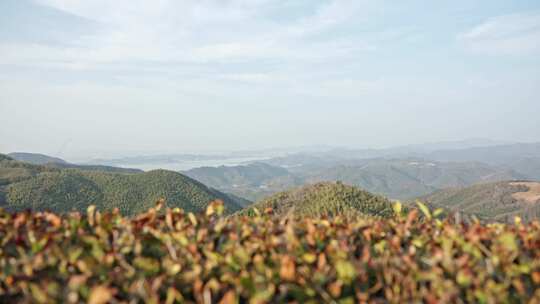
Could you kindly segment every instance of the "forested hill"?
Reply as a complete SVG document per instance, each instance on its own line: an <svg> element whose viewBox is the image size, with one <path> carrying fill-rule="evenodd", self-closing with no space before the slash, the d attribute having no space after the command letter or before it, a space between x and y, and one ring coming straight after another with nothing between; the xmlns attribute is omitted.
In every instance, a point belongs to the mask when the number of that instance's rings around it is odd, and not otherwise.
<svg viewBox="0 0 540 304"><path fill-rule="evenodd" d="M62 168L45 165L35 165L14 160L4 155L0 155L0 203L2 207L11 210L20 210L29 208L35 210L49 210L57 212L66 212L72 210L83 210L92 204L103 210L108 210L118 207L123 214L132 215L146 210L161 198L165 198L169 207L179 207L187 211L199 211L204 210L209 202L218 199L223 200L228 211L233 213L247 203L243 200L218 191L179 173L163 170L135 173L122 173L74 168Z"/></svg>
<svg viewBox="0 0 540 304"><path fill-rule="evenodd" d="M392 214L392 205L390 201L384 197L372 194L356 187L343 184L339 182L322 182L305 186L273 195L255 204L242 212L247 213L251 213L255 207L260 211L271 208L274 214L281 215L292 214L304 216L323 216L346 215L386 216Z"/></svg>

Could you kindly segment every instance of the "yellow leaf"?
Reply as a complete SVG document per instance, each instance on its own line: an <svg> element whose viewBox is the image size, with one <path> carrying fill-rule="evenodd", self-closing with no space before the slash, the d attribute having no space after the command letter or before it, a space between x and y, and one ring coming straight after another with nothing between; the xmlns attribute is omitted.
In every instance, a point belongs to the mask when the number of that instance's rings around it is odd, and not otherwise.
<svg viewBox="0 0 540 304"><path fill-rule="evenodd" d="M110 289L103 285L98 285L100 286L93 287L91 291L90 292L88 300L88 304L104 304L108 302L112 299L112 292Z"/></svg>
<svg viewBox="0 0 540 304"><path fill-rule="evenodd" d="M137 257L133 260L133 264L138 268L150 273L155 273L159 271L160 267L160 263L156 260L151 258L145 257Z"/></svg>
<svg viewBox="0 0 540 304"><path fill-rule="evenodd" d="M472 277L471 277L470 273L462 270L460 270L457 275L456 280L461 286L465 286L465 287L470 285L472 281Z"/></svg>
<svg viewBox="0 0 540 304"><path fill-rule="evenodd" d="M94 205L90 205L87 209L87 215L89 224L92 226L94 225L94 215L96 208L96 206Z"/></svg>
<svg viewBox="0 0 540 304"><path fill-rule="evenodd" d="M167 294L165 303L167 304L171 304L181 302L179 303L183 302L183 298L181 293L179 291L172 287L169 287L167 291Z"/></svg>
<svg viewBox="0 0 540 304"><path fill-rule="evenodd" d="M432 217L431 213L428 207L423 203L419 201L416 202L416 203L419 208L427 219L431 219Z"/></svg>
<svg viewBox="0 0 540 304"><path fill-rule="evenodd" d="M309 253L305 253L303 256L303 260L308 263L310 264L314 263L317 259L317 256L315 254Z"/></svg>
<svg viewBox="0 0 540 304"><path fill-rule="evenodd" d="M32 296L37 303L47 303L47 299L48 299L47 295L38 285L34 284L31 284L29 285Z"/></svg>
<svg viewBox="0 0 540 304"><path fill-rule="evenodd" d="M399 201L397 201L397 202L393 204L393 210L395 214L399 216L400 214L401 216L402 208L402 203Z"/></svg>
<svg viewBox="0 0 540 304"><path fill-rule="evenodd" d="M190 212L189 214L188 212L188 217L190 221L193 226L197 226L197 220L194 214Z"/></svg>
<svg viewBox="0 0 540 304"><path fill-rule="evenodd" d="M356 276L356 271L354 267L354 265L347 261L343 260L339 260L336 264L336 270L338 275L338 279L347 284L351 283L354 279Z"/></svg>

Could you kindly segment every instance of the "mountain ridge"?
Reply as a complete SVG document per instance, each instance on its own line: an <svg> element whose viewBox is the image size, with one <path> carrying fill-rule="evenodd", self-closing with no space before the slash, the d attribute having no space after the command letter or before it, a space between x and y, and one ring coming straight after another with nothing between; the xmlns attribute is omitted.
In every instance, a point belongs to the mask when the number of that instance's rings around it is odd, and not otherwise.
<svg viewBox="0 0 540 304"><path fill-rule="evenodd" d="M15 160L36 165L41 165L53 168L64 169L72 168L77 169L86 170L105 171L109 172L130 173L134 173L143 172L143 170L128 168L124 168L105 165L78 164L74 164L66 161L60 158L54 157L47 155L38 153L20 152L8 153L8 156Z"/></svg>
<svg viewBox="0 0 540 304"><path fill-rule="evenodd" d="M394 159L386 159L382 158L347 161L333 163L327 162L317 166L314 159L308 158L308 164L299 166L289 165L278 166L273 160L240 166L227 167L199 168L182 172L187 175L217 189L248 198L255 201L267 196L287 189L305 184L328 181L340 181L363 188L371 192L387 196L393 199L406 199L428 194L439 189L461 186L466 186L481 182L488 182L502 180L518 180L526 177L512 170L476 162L440 162L416 158ZM293 164L295 160L302 160L296 156L287 160L285 164ZM258 170L263 166L258 163L265 163L264 170Z"/></svg>
<svg viewBox="0 0 540 304"><path fill-rule="evenodd" d="M11 152L13 153L6 154L13 159L37 165L42 165L50 163L68 164L68 162L60 158L47 155L39 153L19 152Z"/></svg>
<svg viewBox="0 0 540 304"><path fill-rule="evenodd" d="M109 210L116 207L125 214L131 215L145 210L159 199L164 198L171 207L180 207L189 211L202 211L212 200L223 200L230 213L239 210L247 202L206 186L199 182L179 173L166 170L155 170L147 172L128 173L110 172L95 170L84 170L76 168L59 168L25 163L3 157L0 163L0 205L9 210L20 210L29 208L35 210L49 210L57 212L66 212L74 209L80 211L93 204L104 210Z"/></svg>

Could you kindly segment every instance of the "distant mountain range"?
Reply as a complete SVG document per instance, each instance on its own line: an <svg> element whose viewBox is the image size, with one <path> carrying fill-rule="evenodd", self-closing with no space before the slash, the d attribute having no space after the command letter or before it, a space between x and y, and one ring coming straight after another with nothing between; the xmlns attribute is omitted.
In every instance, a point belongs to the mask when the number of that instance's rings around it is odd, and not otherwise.
<svg viewBox="0 0 540 304"><path fill-rule="evenodd" d="M174 163L186 161L194 161L215 160L226 159L230 157L222 155L211 155L189 154L169 154L165 155L160 155L138 156L127 157L108 159L95 159L87 163L93 165L98 164L102 164L115 166L129 164L161 164Z"/></svg>
<svg viewBox="0 0 540 304"><path fill-rule="evenodd" d="M384 149L336 149L315 153L297 153L264 161L273 165L289 167L307 166L314 165L320 166L325 165L347 164L357 160L374 159L378 158L389 159L399 159L414 158L423 159L431 161L450 162L481 162L493 165L504 166L511 169L518 169L513 168L514 164L524 160L538 162L540 157L540 143L526 143L498 144L498 142L485 141L490 145L483 146L477 141L467 141L463 142L456 142L406 146Z"/></svg>
<svg viewBox="0 0 540 304"><path fill-rule="evenodd" d="M443 161L480 161L492 164L501 165L511 163L517 159L530 158L540 158L540 143L519 143L515 144L501 145L485 147L473 147L464 149L442 150L433 151L426 155L427 158Z"/></svg>
<svg viewBox="0 0 540 304"><path fill-rule="evenodd" d="M520 179L521 175L514 171L495 167L481 163L471 162L437 162L420 159L376 159L372 160L365 160L358 164L337 166L318 170L311 170L301 173L304 179L309 182L339 180L349 184L356 185L375 193L382 194L394 199L404 199L430 193L438 189L465 186L481 182Z"/></svg>
<svg viewBox="0 0 540 304"><path fill-rule="evenodd" d="M281 172L280 176L269 177L264 181L258 181L257 185L248 189L231 189L232 183L226 183L222 180L219 184L213 184L212 179L207 176L201 176L201 172L192 176L220 189L226 189L239 195L248 193L252 199L275 192L306 183L321 181L333 181L338 180L364 188L375 193L386 195L394 199L405 199L424 195L440 189L452 187L462 187L480 183L510 180L540 180L540 143L528 143L502 144L498 141L480 140L465 141L406 146L379 150L371 149L364 150L338 149L308 153L298 153L260 161L266 164L288 170L288 174ZM294 181L283 185L284 180ZM191 175L192 171L187 171L186 175ZM276 178L281 182L275 183Z"/></svg>
<svg viewBox="0 0 540 304"><path fill-rule="evenodd" d="M224 201L226 207L229 212L233 212L250 203L243 199L229 195L208 187L188 177L176 172L163 170L158 170L147 172L126 172L122 169L115 170L100 166L96 167L88 166L65 167L65 163L61 162L59 168L55 164L37 165L15 160L8 156L0 155L0 206L9 210L20 210L29 208L35 210L49 210L57 212L66 212L72 210L84 210L92 203L102 210L115 208L119 208L123 214L132 215L146 210L154 204L159 198L165 198L169 207L179 207L187 211L203 211L209 202L218 199Z"/></svg>
<svg viewBox="0 0 540 304"><path fill-rule="evenodd" d="M87 165L73 164L59 158L37 153L26 153L19 152L15 153L10 153L6 155L15 160L28 163L30 164L46 166L52 168L65 169L69 168L76 169L98 171L102 171L120 173L139 173L144 171L138 169L124 168L102 165Z"/></svg>
<svg viewBox="0 0 540 304"><path fill-rule="evenodd" d="M9 153L8 156L16 160L29 163L38 165L51 164L69 164L64 160L59 158L53 157L46 155L37 153L15 152L13 153Z"/></svg>
<svg viewBox="0 0 540 304"><path fill-rule="evenodd" d="M439 162L413 158L407 159L371 159L334 162L328 161L316 162L313 157L308 157L306 162L295 166L288 162L292 159L298 161L297 155L290 158L280 158L278 163L287 164L282 167L263 163L257 163L241 166L191 169L183 173L212 187L254 200L258 200L267 195L305 184L326 181L340 181L363 188L371 192L384 195L394 199L405 199L424 195L442 188L466 186L481 182L524 179L525 176L513 170L476 162ZM274 158L270 163L276 163Z"/></svg>
<svg viewBox="0 0 540 304"><path fill-rule="evenodd" d="M515 144L505 141L499 141L487 139L466 139L468 140L438 142L406 145L379 149L362 149L338 148L300 153L292 153L296 155L304 155L317 156L320 158L336 160L368 159L379 158L408 158L413 157L430 159L429 155L438 151L459 150L478 148L490 148L494 147Z"/></svg>

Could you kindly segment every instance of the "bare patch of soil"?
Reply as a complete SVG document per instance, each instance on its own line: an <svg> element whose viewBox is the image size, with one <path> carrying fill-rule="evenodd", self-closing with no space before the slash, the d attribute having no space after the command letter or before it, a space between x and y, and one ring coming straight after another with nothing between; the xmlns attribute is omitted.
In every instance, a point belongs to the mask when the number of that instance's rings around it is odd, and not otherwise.
<svg viewBox="0 0 540 304"><path fill-rule="evenodd" d="M517 200L524 201L528 203L533 203L531 204L537 203L540 199L540 183L538 182L513 182L509 185L516 186L526 186L528 189L528 191L522 192L517 192L512 194L512 197L516 199Z"/></svg>

